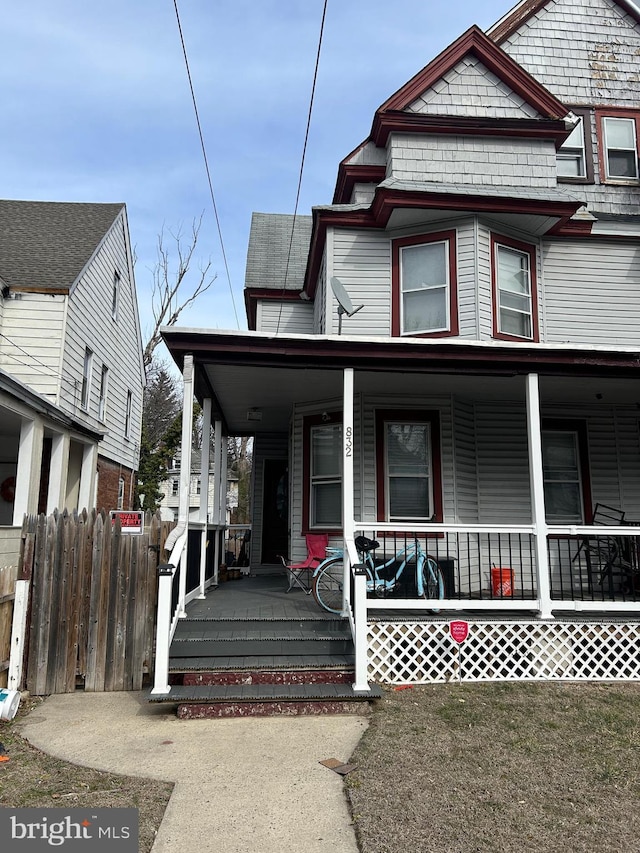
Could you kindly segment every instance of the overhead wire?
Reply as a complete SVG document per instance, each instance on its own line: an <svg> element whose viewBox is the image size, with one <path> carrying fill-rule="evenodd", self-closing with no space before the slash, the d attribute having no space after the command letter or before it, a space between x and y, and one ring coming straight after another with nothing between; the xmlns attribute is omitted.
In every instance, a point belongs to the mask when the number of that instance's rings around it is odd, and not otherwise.
<svg viewBox="0 0 640 853"><path fill-rule="evenodd" d="M215 197L203 133L191 73L180 17L177 0L173 0L179 34L193 106L207 178L221 249L232 305L237 327L240 327L232 286L229 269Z"/></svg>
<svg viewBox="0 0 640 853"><path fill-rule="evenodd" d="M313 79L308 112L306 128L299 172L295 204L284 278L282 292L283 300L286 292L297 216L307 149L319 67L328 0L324 0ZM278 335L282 318L283 301L281 301L276 331Z"/></svg>

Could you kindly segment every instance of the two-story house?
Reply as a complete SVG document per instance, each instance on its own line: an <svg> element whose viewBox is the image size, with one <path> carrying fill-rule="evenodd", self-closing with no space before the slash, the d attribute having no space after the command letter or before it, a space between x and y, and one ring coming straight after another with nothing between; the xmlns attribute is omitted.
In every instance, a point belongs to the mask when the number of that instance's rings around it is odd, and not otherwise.
<svg viewBox="0 0 640 853"><path fill-rule="evenodd" d="M230 434L254 434L253 564L273 562L273 542L288 533L293 558L305 557L305 534L322 531L345 548L345 611L366 655L369 678L406 681L457 678L461 652L448 634L447 615L472 616L467 677L639 677L626 648L638 642L640 586L636 577L640 505L640 165L640 11L626 0L522 0L486 33L473 26L378 107L368 137L340 162L333 201L314 208L310 217L254 214L248 251L246 293L249 333L166 329L165 342L199 398L211 400L214 416ZM445 569L446 593L431 621L415 624L430 606L412 601L367 601L357 614L354 539L358 532L378 539L386 556L417 536ZM278 479L287 474L289 502L283 525L274 524ZM614 566L592 546L595 540L619 549ZM509 584L493 584L492 569L507 569Z"/></svg>
<svg viewBox="0 0 640 853"><path fill-rule="evenodd" d="M144 373L141 338L126 210L123 204L56 203L25 201L0 201L0 375L3 394L0 404L0 476L3 486L0 502L0 525L21 525L24 513L84 508L131 509L139 451Z"/></svg>

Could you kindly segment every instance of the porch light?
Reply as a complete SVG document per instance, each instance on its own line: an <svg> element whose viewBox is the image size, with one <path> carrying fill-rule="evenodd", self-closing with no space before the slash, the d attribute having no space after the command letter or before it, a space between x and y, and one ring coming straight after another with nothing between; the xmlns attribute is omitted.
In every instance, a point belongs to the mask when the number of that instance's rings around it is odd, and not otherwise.
<svg viewBox="0 0 640 853"><path fill-rule="evenodd" d="M252 408L247 411L246 417L247 421L262 421L262 411L256 408Z"/></svg>

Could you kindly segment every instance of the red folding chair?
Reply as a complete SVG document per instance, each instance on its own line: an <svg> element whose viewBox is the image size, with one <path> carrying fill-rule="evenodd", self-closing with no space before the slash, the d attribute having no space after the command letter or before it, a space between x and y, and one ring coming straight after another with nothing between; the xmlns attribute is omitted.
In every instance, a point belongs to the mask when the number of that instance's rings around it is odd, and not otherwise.
<svg viewBox="0 0 640 853"><path fill-rule="evenodd" d="M328 534L306 534L307 558L302 562L295 564L289 563L284 556L280 556L288 576L289 582L287 593L297 585L309 595L311 591L311 581L312 575L317 566L325 559L328 540Z"/></svg>

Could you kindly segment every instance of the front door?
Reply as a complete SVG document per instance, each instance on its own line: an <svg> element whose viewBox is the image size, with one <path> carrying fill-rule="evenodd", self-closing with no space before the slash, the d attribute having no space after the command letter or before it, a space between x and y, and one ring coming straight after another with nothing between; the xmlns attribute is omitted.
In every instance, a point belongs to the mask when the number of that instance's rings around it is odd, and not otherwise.
<svg viewBox="0 0 640 853"><path fill-rule="evenodd" d="M265 459L264 464L263 501L263 514L261 563L279 563L279 555L288 556L288 464L286 459Z"/></svg>

